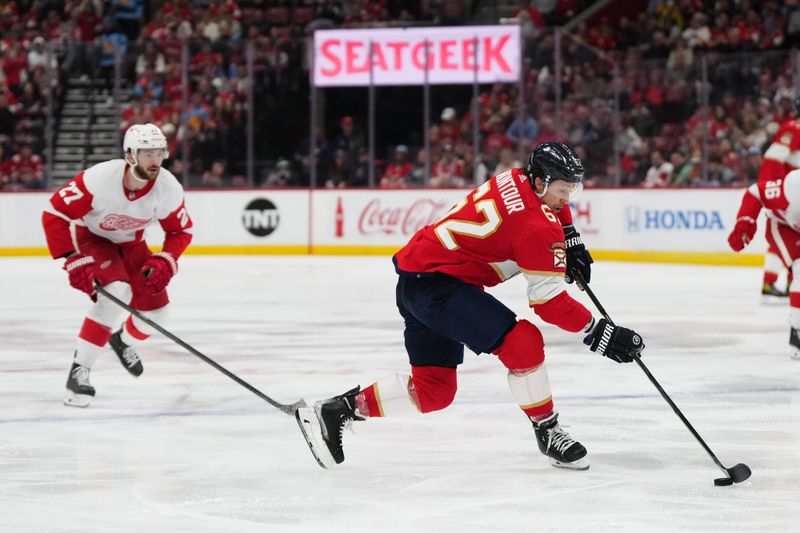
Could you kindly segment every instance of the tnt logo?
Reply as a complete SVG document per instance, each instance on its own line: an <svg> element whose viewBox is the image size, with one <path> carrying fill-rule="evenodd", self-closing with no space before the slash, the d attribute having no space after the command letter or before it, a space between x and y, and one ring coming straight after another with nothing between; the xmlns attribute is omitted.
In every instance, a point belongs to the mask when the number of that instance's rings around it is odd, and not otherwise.
<svg viewBox="0 0 800 533"><path fill-rule="evenodd" d="M275 231L279 224L280 220L280 215L275 205L270 200L263 198L259 198L250 202L246 207L242 215L242 221L245 228L252 234L259 237L263 237L268 235Z"/></svg>

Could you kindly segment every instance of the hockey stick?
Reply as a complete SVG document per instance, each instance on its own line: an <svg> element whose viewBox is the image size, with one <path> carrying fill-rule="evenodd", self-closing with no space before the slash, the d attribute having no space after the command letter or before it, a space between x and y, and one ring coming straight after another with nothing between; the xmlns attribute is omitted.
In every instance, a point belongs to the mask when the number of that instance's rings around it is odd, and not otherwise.
<svg viewBox="0 0 800 533"><path fill-rule="evenodd" d="M283 404L274 400L257 389L193 347L145 316L141 313L116 297L96 283L95 287L96 291L158 331L162 334L181 346L191 353L250 391L263 400L287 414L293 417L295 411L301 407L306 407L306 403L303 399L291 404Z"/></svg>
<svg viewBox="0 0 800 533"><path fill-rule="evenodd" d="M728 477L715 479L713 483L717 486L726 486L745 481L751 476L751 470L747 465L740 463L730 468L725 467L672 400L638 356L634 356L633 359L645 374L661 395L713 460L716 465L728 475ZM573 274L593 303L606 320L614 327L614 323L578 270L573 268Z"/></svg>

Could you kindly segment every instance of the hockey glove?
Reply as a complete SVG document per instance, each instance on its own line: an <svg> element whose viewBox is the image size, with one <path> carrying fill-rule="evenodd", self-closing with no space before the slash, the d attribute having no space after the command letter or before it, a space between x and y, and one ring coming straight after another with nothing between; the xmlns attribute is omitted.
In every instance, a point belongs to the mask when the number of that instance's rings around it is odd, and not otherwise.
<svg viewBox="0 0 800 533"><path fill-rule="evenodd" d="M573 271L577 270L588 284L591 276L591 265L593 260L583 243L579 232L571 224L563 226L565 238L567 266L565 276L565 281L572 284L575 279Z"/></svg>
<svg viewBox="0 0 800 533"><path fill-rule="evenodd" d="M162 251L154 254L145 262L140 270L140 274L144 277L144 285L147 290L154 294L159 292L165 289L169 283L172 277L177 271L177 263L171 254Z"/></svg>
<svg viewBox="0 0 800 533"><path fill-rule="evenodd" d="M757 226L755 220L749 217L740 217L737 221L728 239L729 244L732 249L737 252L741 251L753 238L756 232Z"/></svg>
<svg viewBox="0 0 800 533"><path fill-rule="evenodd" d="M70 285L92 297L95 291L94 284L93 285L96 266L92 256L76 253L66 258L63 269L68 273Z"/></svg>
<svg viewBox="0 0 800 533"><path fill-rule="evenodd" d="M645 346L640 335L627 328L612 325L605 319L601 319L585 338L583 341L592 351L609 358L619 363L627 363L632 362L634 356L639 357Z"/></svg>

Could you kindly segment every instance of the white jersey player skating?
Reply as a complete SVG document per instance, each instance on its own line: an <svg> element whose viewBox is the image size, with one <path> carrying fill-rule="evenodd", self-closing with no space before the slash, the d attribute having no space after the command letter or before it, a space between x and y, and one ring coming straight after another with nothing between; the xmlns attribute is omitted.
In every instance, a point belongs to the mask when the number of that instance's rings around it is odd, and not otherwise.
<svg viewBox="0 0 800 533"><path fill-rule="evenodd" d="M182 186L170 172L160 167L168 155L166 139L157 125L132 125L126 132L123 146L126 158L100 163L82 172L53 194L43 214L43 224L50 253L54 259L65 258L64 269L68 272L70 284L89 295L95 303L86 315L78 337L74 358L68 377L65 405L87 407L96 393L89 380L90 370L105 345L109 344L126 370L136 377L143 372L142 362L131 345L150 336L152 329L138 318L131 316L114 302L95 291L95 284L153 320L161 322L169 301L165 287L178 269L177 261L191 241L192 222L184 205ZM162 251L152 254L143 238L145 227L158 222L166 234Z"/></svg>
<svg viewBox="0 0 800 533"><path fill-rule="evenodd" d="M789 288L790 310L790 353L792 358L800 361L800 276L800 200L800 170L793 170L781 178L759 181L748 188L744 195L737 216L737 221L728 239L731 247L737 252L742 250L752 239L756 231L756 220L762 208L766 209L767 220L766 237L771 247L775 249L784 265L792 270L793 278Z"/></svg>

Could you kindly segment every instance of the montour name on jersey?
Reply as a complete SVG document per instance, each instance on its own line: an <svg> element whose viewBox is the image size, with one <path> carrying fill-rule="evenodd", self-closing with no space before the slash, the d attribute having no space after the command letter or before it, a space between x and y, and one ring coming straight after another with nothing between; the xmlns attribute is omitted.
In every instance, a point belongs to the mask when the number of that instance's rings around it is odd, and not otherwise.
<svg viewBox="0 0 800 533"><path fill-rule="evenodd" d="M497 176L497 186L505 207L508 214L518 211L523 211L525 207L523 202L513 174L510 171Z"/></svg>

